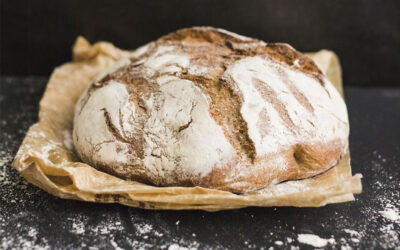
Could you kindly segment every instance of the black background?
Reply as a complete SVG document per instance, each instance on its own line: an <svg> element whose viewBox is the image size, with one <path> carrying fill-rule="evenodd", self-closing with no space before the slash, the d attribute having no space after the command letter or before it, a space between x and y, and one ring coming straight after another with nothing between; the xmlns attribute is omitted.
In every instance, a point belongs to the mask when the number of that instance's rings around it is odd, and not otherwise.
<svg viewBox="0 0 400 250"><path fill-rule="evenodd" d="M324 48L334 50L339 56L343 65L345 85L359 85L400 86L397 75L400 69L400 1L396 0L351 0L328 1L316 0L303 0L295 1L283 0L275 1L239 0L195 0L185 1L177 0L157 1L153 0L139 1L118 0L110 1L90 0L86 1L74 0L70 1L18 0L9 1L1 0L1 75L49 75L54 67L71 59L71 47L77 35L83 35L91 41L107 40L124 49L133 49L165 34L180 28L198 25L208 25L227 29L234 32L268 41L288 42L300 51L314 51Z"/></svg>

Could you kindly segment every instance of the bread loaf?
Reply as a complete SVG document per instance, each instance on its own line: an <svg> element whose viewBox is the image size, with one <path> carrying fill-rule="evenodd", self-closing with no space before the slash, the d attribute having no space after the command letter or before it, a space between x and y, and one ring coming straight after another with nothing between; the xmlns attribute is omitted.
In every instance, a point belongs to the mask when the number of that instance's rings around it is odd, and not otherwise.
<svg viewBox="0 0 400 250"><path fill-rule="evenodd" d="M76 104L73 133L73 140L76 151L81 160L100 170L122 178L160 186L199 186L241 193L261 188L287 180L307 178L321 173L334 166L346 152L349 130L346 106L340 95L313 61L290 46L282 43L266 43L259 40L245 37L224 30L207 27L195 27L176 31L140 48L99 76L82 95Z"/></svg>

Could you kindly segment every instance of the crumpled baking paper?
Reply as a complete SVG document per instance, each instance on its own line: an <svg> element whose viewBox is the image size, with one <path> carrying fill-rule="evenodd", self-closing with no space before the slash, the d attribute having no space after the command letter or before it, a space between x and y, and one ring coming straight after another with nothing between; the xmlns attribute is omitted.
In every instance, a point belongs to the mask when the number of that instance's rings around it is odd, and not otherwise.
<svg viewBox="0 0 400 250"><path fill-rule="evenodd" d="M129 52L118 49L108 42L101 42L91 45L82 37L78 37L73 48L73 61L57 67L52 74L40 103L39 116L39 122L30 127L22 144L13 162L13 167L29 182L56 196L67 199L73 199L93 202L116 203L148 209L172 209L176 210L193 209L212 211L241 208L249 206L280 206L317 207L332 203L344 202L354 200L353 194L361 192L361 174L352 175L351 170L349 153L334 167L322 174L308 179L288 181L253 192L239 195L228 192L198 187L158 187L121 179L100 171L80 161L74 152L71 135L75 103L85 89L98 74L123 57L128 56ZM323 50L316 53L309 54L319 65L338 90L342 93L341 74L340 64L336 55L332 51Z"/></svg>

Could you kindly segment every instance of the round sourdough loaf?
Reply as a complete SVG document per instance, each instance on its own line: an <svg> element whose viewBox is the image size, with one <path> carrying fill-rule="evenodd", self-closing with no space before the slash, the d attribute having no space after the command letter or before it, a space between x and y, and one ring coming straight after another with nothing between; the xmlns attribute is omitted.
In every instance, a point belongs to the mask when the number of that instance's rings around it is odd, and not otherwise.
<svg viewBox="0 0 400 250"><path fill-rule="evenodd" d="M73 140L77 154L83 161L100 170L122 178L160 186L199 186L241 193L257 189L287 180L306 178L319 174L334 166L346 152L349 130L346 106L341 96L313 61L284 43L267 43L219 29L208 27L195 27L176 31L140 48L99 76L83 94L77 103L74 117Z"/></svg>

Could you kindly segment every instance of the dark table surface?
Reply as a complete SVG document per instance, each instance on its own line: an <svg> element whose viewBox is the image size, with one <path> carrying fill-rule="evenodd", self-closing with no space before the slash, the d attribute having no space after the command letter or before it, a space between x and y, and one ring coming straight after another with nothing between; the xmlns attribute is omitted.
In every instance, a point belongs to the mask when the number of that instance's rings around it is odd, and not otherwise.
<svg viewBox="0 0 400 250"><path fill-rule="evenodd" d="M345 87L345 95L348 106L351 127L350 144L353 173L363 173L363 193L357 196L354 202L330 205L319 208L304 208L282 207L261 208L253 207L238 210L209 213L200 211L150 211L127 207L116 204L98 204L57 198L26 182L11 166L11 162L29 126L37 121L38 103L44 90L47 79L38 77L1 77L0 94L0 249L24 248L75 249L147 249L151 248L172 249L196 248L201 249L242 249L247 248L302 249L314 248L309 244L304 244L299 235L311 234L327 240L326 248L341 249L400 248L400 117L400 89L388 88L367 88Z"/></svg>

